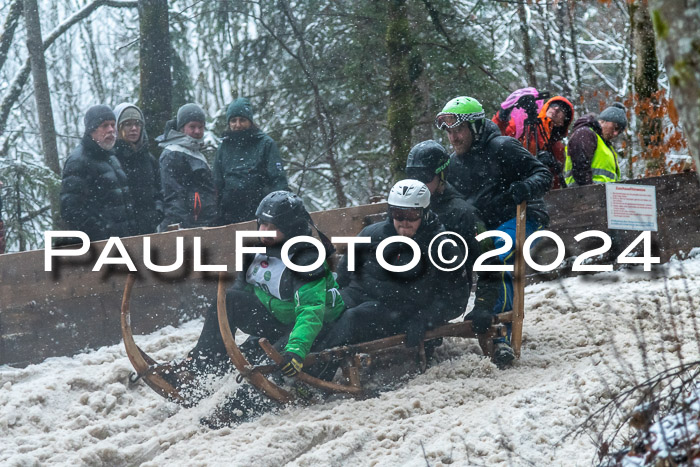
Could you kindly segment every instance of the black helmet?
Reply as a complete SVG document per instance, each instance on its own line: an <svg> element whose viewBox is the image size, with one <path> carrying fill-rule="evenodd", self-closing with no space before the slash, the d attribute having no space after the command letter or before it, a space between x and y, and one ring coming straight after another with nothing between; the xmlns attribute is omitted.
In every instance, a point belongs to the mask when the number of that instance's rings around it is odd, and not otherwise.
<svg viewBox="0 0 700 467"><path fill-rule="evenodd" d="M448 153L442 145L433 140L428 140L415 145L409 152L406 164L406 175L410 178L415 179L427 184L431 182L435 175L439 175L441 180L445 180L447 176L447 170L450 161Z"/></svg>
<svg viewBox="0 0 700 467"><path fill-rule="evenodd" d="M259 223L269 223L273 224L288 238L300 235L309 235L311 231L310 228L310 217L304 206L302 199L297 195L291 192L285 191L276 191L268 194L260 203L256 211L256 217Z"/></svg>

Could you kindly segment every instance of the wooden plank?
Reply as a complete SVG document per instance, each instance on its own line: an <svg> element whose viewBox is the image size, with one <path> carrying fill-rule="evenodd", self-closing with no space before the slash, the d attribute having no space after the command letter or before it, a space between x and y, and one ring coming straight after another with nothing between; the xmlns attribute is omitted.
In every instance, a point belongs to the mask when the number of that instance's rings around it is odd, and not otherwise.
<svg viewBox="0 0 700 467"><path fill-rule="evenodd" d="M511 333L511 343L515 356L519 358L521 349L524 314L525 265L523 254L523 250L526 234L525 230L526 210L526 203L522 202L517 206L516 215L516 225L515 254L513 280L513 317Z"/></svg>

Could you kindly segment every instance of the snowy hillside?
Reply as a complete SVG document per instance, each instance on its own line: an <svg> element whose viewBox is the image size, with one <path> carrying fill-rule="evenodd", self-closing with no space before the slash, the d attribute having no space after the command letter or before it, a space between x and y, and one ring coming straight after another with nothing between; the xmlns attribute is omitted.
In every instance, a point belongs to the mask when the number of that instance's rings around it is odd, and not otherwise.
<svg viewBox="0 0 700 467"><path fill-rule="evenodd" d="M482 356L475 341L449 341L438 352L438 361L424 374L407 379L395 389L367 401L337 400L318 406L289 408L233 428L212 431L197 424L236 383L229 376L215 396L194 409L184 409L161 398L141 382L129 388L125 383L132 369L121 344L70 358L56 358L22 369L0 367L0 466L71 465L109 466L142 465L364 466L516 465L559 466L590 465L596 452L589 437L561 440L591 412L628 384L626 373L644 377L635 325L642 329L652 369L675 364L680 353L686 362L700 357L692 322L698 323L691 303L700 304L700 249L686 261L672 261L655 272L613 272L527 287L523 355L511 370L499 371ZM177 329L168 328L148 336L136 336L137 343L158 360L181 358L194 344L202 323L196 320ZM663 331L675 320L680 336L686 336L680 347L671 334Z"/></svg>

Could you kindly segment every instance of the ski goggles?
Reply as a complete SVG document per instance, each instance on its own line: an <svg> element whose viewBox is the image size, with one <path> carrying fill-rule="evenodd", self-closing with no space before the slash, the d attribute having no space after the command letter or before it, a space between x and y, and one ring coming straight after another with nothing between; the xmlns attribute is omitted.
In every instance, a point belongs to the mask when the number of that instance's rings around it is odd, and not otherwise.
<svg viewBox="0 0 700 467"><path fill-rule="evenodd" d="M400 207L394 206L389 206L389 214L392 219L400 222L405 221L414 222L422 219L423 213L423 208Z"/></svg>
<svg viewBox="0 0 700 467"><path fill-rule="evenodd" d="M464 114L446 113L441 113L437 115L435 122L436 128L442 130L454 128L463 123L485 118L485 112L479 112L477 113Z"/></svg>

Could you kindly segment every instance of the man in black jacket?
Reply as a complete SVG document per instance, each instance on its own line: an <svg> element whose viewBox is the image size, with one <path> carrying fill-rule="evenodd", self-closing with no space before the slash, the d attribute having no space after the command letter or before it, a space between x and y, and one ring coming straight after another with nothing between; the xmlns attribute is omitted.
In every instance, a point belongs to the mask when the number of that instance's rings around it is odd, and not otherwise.
<svg viewBox="0 0 700 467"><path fill-rule="evenodd" d="M148 138L145 128L145 120L142 112L135 104L123 103L114 108L117 125L117 140L115 146L116 156L126 174L134 210L134 219L137 225L135 235L154 233L163 217L163 204L158 163L148 149Z"/></svg>
<svg viewBox="0 0 700 467"><path fill-rule="evenodd" d="M456 296L463 296L459 284L464 282L464 268L453 271L442 271L429 262L428 251L429 247L433 249L432 257L435 262L439 257L435 251L438 241L430 245L434 237L445 231L435 214L429 209L430 192L423 182L408 179L398 182L391 190L388 201L389 207L389 216L387 220L365 227L357 237L370 237L372 242L356 246L356 265L351 272L347 254L342 258L338 266L338 280L343 298L348 308L338 321L333 325L321 347L328 348L350 343L362 342L406 332L406 345L411 348L419 344L426 330L438 326L455 317L455 310L461 307ZM390 271L377 260L378 247L384 240L397 235L405 236L416 242L420 250L420 257L416 265L407 271L399 272ZM412 248L405 243L392 243L380 253L389 265L399 267L406 266L415 258ZM455 264L459 264L464 255L462 250L446 244L442 256L447 259L457 258ZM456 317L465 309L462 303L461 310L457 312ZM444 269L454 265L441 264Z"/></svg>
<svg viewBox="0 0 700 467"><path fill-rule="evenodd" d="M509 236L515 245L516 206L524 201L528 202L526 228L527 235L548 225L549 216L542 196L546 193L551 185L552 176L547 167L529 153L516 139L500 135L498 127L486 118L481 104L471 97L461 96L450 100L436 118L436 128L446 130L455 152L451 155L448 179L480 213L482 221L489 230L498 230ZM512 274L507 271L494 272L486 271L479 274L474 308L467 316L473 323L474 330L478 333L485 333L491 324L493 315L512 309ZM494 361L500 368L508 365L515 359L508 339L495 341ZM512 264L514 259L512 249L485 262L487 266ZM493 242L496 249L506 243L499 237Z"/></svg>
<svg viewBox="0 0 700 467"><path fill-rule="evenodd" d="M105 105L96 105L89 108L84 118L85 132L79 146L72 151L64 164L60 198L61 214L67 229L82 231L88 235L92 242L114 236L120 237L134 235L136 227L133 217L133 209L126 176L113 150L116 139L116 118L111 108Z"/></svg>

